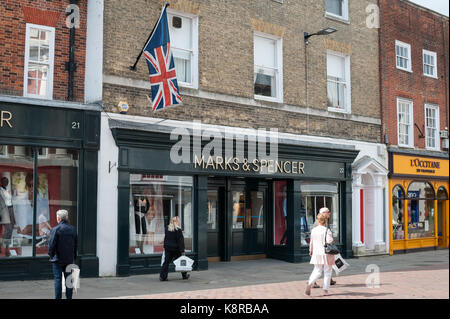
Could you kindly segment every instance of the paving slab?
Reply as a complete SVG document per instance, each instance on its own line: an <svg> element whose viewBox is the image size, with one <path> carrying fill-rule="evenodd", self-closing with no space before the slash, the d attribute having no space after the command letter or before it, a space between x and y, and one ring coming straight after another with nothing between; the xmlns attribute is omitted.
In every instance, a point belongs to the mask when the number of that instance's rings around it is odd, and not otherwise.
<svg viewBox="0 0 450 319"><path fill-rule="evenodd" d="M300 298L304 290L302 286L308 278L313 268L309 263L290 263L273 259L263 259L258 260L209 263L209 270L191 272L191 279L182 281L180 273L169 273L169 281L160 283L158 274L140 275L125 277L80 278L80 288L73 299L115 298L130 296L140 296L159 295L167 293L192 292L199 291L245 287L285 283L299 293L294 295ZM351 285L341 291L335 290L337 295L359 294L360 285L365 284L364 279L373 271L374 267L378 267L382 278L386 278L384 289L392 288L397 284L401 284L403 278L419 278L423 275L429 279L435 278L435 283L442 285L443 295L448 297L448 287L449 249L444 249L421 252L413 252L390 256L386 255L347 259L350 267L338 277L334 277L338 284L332 288L340 289L345 287L340 285ZM31 281L0 281L0 299L53 299L53 280L33 280ZM402 296L393 294L395 299ZM256 287L260 289L269 289L266 287ZM418 294L416 298L421 298L422 294ZM278 290L285 289L281 285ZM235 292L234 296L242 296ZM441 278L447 278L444 282ZM319 293L314 290L314 294Z"/></svg>

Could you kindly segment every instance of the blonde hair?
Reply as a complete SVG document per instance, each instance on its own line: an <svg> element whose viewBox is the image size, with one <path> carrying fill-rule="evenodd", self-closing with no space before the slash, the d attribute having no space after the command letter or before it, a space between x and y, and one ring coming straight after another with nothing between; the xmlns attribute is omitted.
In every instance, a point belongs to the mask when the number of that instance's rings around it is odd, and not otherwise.
<svg viewBox="0 0 450 319"><path fill-rule="evenodd" d="M176 217L173 217L170 221L168 228L168 230L172 232L176 230L176 229L180 229L180 228L179 224L178 226L179 220L178 216L174 216Z"/></svg>
<svg viewBox="0 0 450 319"><path fill-rule="evenodd" d="M317 221L319 225L325 225L327 217L326 219L326 217L324 213L319 213L316 218Z"/></svg>

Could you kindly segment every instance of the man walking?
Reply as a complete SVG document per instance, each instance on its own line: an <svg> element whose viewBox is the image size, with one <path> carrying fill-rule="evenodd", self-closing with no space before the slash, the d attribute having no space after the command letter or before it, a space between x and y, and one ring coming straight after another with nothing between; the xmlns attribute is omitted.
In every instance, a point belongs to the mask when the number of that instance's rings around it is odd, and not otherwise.
<svg viewBox="0 0 450 319"><path fill-rule="evenodd" d="M73 288L67 286L67 279L70 274L71 276L71 270L67 269L67 265L73 265L77 255L77 236L76 229L68 223L68 210L59 210L56 212L58 225L52 229L49 242L49 254L53 269L54 279L55 299L62 299L62 272L66 280L66 299L72 299Z"/></svg>

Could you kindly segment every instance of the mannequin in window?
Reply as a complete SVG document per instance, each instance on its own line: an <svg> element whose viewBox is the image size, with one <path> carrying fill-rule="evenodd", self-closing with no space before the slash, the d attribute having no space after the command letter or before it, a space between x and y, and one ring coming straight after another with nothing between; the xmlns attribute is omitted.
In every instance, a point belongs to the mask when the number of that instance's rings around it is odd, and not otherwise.
<svg viewBox="0 0 450 319"><path fill-rule="evenodd" d="M150 200L145 196L139 195L135 196L134 203L135 223L136 237L136 242L137 246L140 250L140 253L143 253L144 235L148 234L147 233L147 227L146 216L150 210Z"/></svg>
<svg viewBox="0 0 450 319"><path fill-rule="evenodd" d="M285 230L283 235L280 241L280 245L286 245L287 229L286 224L287 226L287 208L286 210L287 202L287 198L284 198L283 203L283 211L285 223Z"/></svg>

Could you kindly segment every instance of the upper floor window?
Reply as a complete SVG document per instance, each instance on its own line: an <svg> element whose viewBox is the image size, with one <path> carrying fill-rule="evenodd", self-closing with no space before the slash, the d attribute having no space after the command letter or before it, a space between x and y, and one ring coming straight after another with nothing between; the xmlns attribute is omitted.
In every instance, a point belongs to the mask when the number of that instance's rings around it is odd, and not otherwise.
<svg viewBox="0 0 450 319"><path fill-rule="evenodd" d="M407 71L412 72L411 65L411 49L410 45L399 41L396 41L396 65L398 69L401 69Z"/></svg>
<svg viewBox="0 0 450 319"><path fill-rule="evenodd" d="M26 24L25 60L24 71L24 96L38 98L52 99L53 91L53 79L54 57L54 37L55 29L52 27L30 24Z"/></svg>
<svg viewBox="0 0 450 319"><path fill-rule="evenodd" d="M401 146L414 147L413 132L413 105L412 101L407 100L399 98L397 100L397 112L398 134L398 145Z"/></svg>
<svg viewBox="0 0 450 319"><path fill-rule="evenodd" d="M440 148L439 141L439 107L435 105L425 104L425 126L426 144L426 148L437 150L441 149Z"/></svg>
<svg viewBox="0 0 450 319"><path fill-rule="evenodd" d="M283 83L282 82L282 39L260 33L254 35L254 90L255 98L278 102L282 102Z"/></svg>
<svg viewBox="0 0 450 319"><path fill-rule="evenodd" d="M432 77L437 78L437 62L436 53L431 51L423 50L423 65L424 75Z"/></svg>
<svg viewBox="0 0 450 319"><path fill-rule="evenodd" d="M173 54L177 78L178 83L182 86L191 87L197 89L198 87L198 26L197 17L189 14L175 12L171 10L168 10L168 19L170 36L172 53Z"/></svg>
<svg viewBox="0 0 450 319"><path fill-rule="evenodd" d="M350 57L334 52L327 52L327 103L330 111L338 111L351 112L350 74Z"/></svg>
<svg viewBox="0 0 450 319"><path fill-rule="evenodd" d="M334 17L345 20L348 20L348 0L326 0L326 15L333 18Z"/></svg>

